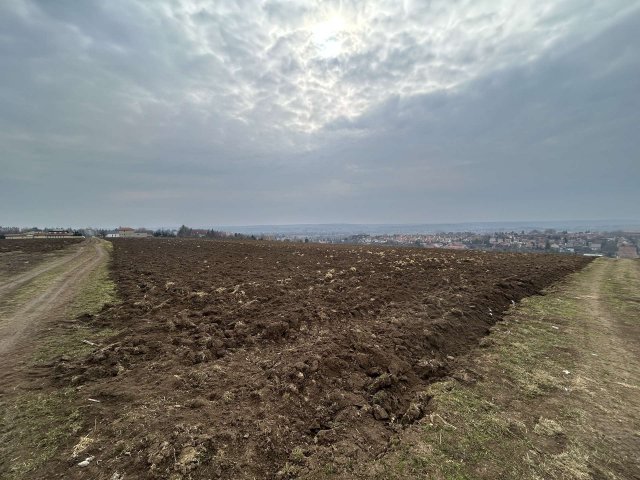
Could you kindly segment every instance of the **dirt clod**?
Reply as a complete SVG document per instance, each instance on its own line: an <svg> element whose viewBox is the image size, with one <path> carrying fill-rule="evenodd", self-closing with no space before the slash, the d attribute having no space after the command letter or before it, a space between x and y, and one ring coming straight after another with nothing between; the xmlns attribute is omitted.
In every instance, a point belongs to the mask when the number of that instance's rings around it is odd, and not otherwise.
<svg viewBox="0 0 640 480"><path fill-rule="evenodd" d="M374 404L372 408L373 414L375 419L378 420L388 420L389 416L387 412L384 408L377 404Z"/></svg>

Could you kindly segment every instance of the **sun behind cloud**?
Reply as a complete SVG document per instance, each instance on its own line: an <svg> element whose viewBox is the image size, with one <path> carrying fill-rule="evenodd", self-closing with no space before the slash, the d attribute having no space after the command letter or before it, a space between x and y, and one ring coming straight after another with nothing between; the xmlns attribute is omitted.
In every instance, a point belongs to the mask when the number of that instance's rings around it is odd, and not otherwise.
<svg viewBox="0 0 640 480"><path fill-rule="evenodd" d="M316 48L318 55L322 58L334 58L339 56L343 51L343 44L346 36L350 34L349 24L341 15L334 15L329 18L311 26L310 30L311 36L311 40Z"/></svg>

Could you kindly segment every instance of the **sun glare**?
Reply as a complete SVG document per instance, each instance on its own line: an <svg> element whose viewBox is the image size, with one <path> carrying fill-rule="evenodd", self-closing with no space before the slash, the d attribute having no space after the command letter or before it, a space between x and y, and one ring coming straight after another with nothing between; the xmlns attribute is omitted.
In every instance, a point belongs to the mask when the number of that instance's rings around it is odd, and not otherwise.
<svg viewBox="0 0 640 480"><path fill-rule="evenodd" d="M344 19L339 16L333 16L325 21L318 23L311 27L311 39L317 50L320 57L327 58L333 58L339 56L342 51L343 46L344 36L347 30L347 25Z"/></svg>

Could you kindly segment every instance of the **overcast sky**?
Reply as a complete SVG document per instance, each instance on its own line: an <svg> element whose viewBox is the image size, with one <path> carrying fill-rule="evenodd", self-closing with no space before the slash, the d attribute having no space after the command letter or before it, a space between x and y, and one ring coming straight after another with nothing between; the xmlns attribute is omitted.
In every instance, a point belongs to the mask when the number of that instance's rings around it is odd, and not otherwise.
<svg viewBox="0 0 640 480"><path fill-rule="evenodd" d="M186 223L195 226L303 223L405 223L612 218L640 219L640 0L411 1L370 0L349 2L265 1L4 0L0 2L0 225L172 225Z"/></svg>

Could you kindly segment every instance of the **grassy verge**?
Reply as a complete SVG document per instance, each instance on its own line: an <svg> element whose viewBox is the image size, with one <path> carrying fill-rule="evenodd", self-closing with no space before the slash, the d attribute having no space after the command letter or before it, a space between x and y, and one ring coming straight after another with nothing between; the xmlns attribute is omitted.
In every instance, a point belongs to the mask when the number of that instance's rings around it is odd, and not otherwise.
<svg viewBox="0 0 640 480"><path fill-rule="evenodd" d="M0 419L0 436L2 459L0 463L0 475L8 480L29 478L27 475L55 455L60 445L78 432L81 425L80 414L77 408L73 406L74 389L63 389L45 393L21 393L2 405L2 415Z"/></svg>
<svg viewBox="0 0 640 480"><path fill-rule="evenodd" d="M633 451L638 442L637 419L626 438L615 438L617 434L625 435L622 426L637 418L637 403L630 388L637 388L637 366L628 366L629 350L614 350L612 340L616 338L616 348L625 345L626 335L617 333L619 325L639 324L637 294L640 289L637 266L604 260L596 262L547 295L525 299L501 322L495 325L481 352L472 358L456 378L431 385L428 390L433 397L431 414L427 414L420 423L405 431L382 459L366 466L356 477L380 478L479 479L527 479L560 478L566 479L627 478L627 472L634 470ZM594 281L600 285L600 305L617 320L606 327L602 311L595 312L588 299L593 297ZM627 389L616 387L625 378Z"/></svg>
<svg viewBox="0 0 640 480"><path fill-rule="evenodd" d="M34 355L33 360L36 364L48 363L53 359L63 356L70 358L75 358L86 355L95 347L83 341L89 341L95 344L100 344L104 339L114 335L117 332L107 327L99 330L76 321L66 322L64 330L42 341ZM83 286L66 309L65 318L74 319L85 314L95 315L107 304L115 303L117 299L115 283L111 279L106 261L93 271L89 276ZM104 242L106 249L110 251L113 247L110 242Z"/></svg>
<svg viewBox="0 0 640 480"><path fill-rule="evenodd" d="M0 478L11 480L29 478L29 474L57 455L61 446L67 444L77 436L82 424L81 414L76 406L76 391L72 387L37 391L29 390L3 397L0 401ZM100 311L104 304L116 302L115 286L109 277L107 261L92 272L67 308L64 324L52 330L50 335L37 343L32 359L33 366L46 364L62 356L73 358L87 353L92 347L82 341L87 340L96 343L115 333L108 329L97 330L74 320L81 314L94 314ZM49 272L19 292L21 296L32 295L54 278L57 272Z"/></svg>

